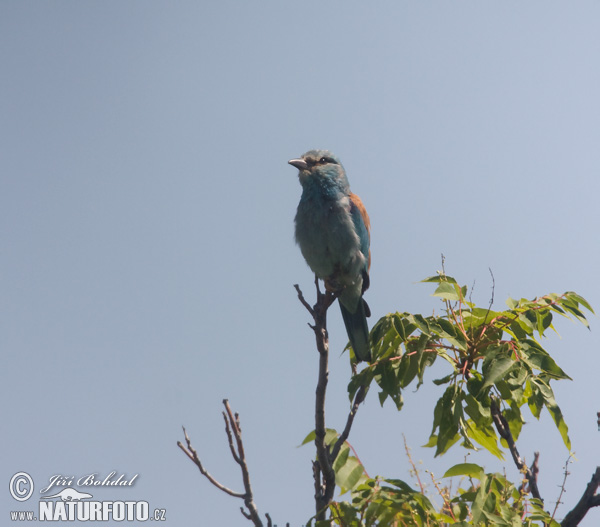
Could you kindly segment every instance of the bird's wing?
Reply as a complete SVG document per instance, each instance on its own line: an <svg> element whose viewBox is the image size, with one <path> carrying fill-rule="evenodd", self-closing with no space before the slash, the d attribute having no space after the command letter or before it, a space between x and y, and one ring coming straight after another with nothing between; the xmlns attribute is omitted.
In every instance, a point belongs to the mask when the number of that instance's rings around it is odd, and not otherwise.
<svg viewBox="0 0 600 527"><path fill-rule="evenodd" d="M350 211L356 231L361 243L361 251L368 263L367 264L366 273L370 268L371 261L370 246L370 220L365 207L360 198L356 194L350 193Z"/></svg>

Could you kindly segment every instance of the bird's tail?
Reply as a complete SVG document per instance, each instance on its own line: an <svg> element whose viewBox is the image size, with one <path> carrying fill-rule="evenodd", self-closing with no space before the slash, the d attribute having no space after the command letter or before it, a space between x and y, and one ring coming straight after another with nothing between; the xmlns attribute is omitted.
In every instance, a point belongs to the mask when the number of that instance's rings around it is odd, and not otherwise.
<svg viewBox="0 0 600 527"><path fill-rule="evenodd" d="M369 331L366 318L371 313L364 299L360 298L358 304L356 311L352 314L340 301L340 306L344 323L347 331L348 336L358 362L364 361L371 362L371 352L369 342Z"/></svg>

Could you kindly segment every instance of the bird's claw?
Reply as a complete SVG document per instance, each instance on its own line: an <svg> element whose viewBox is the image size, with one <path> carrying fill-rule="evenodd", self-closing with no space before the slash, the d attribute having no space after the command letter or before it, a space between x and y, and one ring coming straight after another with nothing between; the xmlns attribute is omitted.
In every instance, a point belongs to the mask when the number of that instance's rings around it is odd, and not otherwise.
<svg viewBox="0 0 600 527"><path fill-rule="evenodd" d="M338 283L334 278L326 278L324 281L325 288L327 292L334 293L334 294L339 293L343 290L343 286Z"/></svg>

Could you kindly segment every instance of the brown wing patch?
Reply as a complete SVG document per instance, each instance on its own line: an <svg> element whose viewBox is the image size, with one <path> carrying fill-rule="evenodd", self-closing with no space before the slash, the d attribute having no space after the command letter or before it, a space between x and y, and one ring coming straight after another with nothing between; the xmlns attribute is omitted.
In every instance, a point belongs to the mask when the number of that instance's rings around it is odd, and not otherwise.
<svg viewBox="0 0 600 527"><path fill-rule="evenodd" d="M370 240L370 219L363 203L359 196L353 193L350 193L349 198L359 211L365 225ZM370 269L371 261L371 252L369 248L368 263L368 269Z"/></svg>
<svg viewBox="0 0 600 527"><path fill-rule="evenodd" d="M361 199L354 193L350 193L349 197L352 202L358 209L369 234L370 236L370 220L368 214L364 205Z"/></svg>

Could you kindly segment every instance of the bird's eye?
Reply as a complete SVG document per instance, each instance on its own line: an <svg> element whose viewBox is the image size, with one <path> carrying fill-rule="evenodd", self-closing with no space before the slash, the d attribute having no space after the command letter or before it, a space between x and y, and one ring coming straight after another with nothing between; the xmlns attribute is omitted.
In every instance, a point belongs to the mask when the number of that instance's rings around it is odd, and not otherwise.
<svg viewBox="0 0 600 527"><path fill-rule="evenodd" d="M334 163L333 159L326 157L322 157L321 159L320 157L319 163L323 164Z"/></svg>

